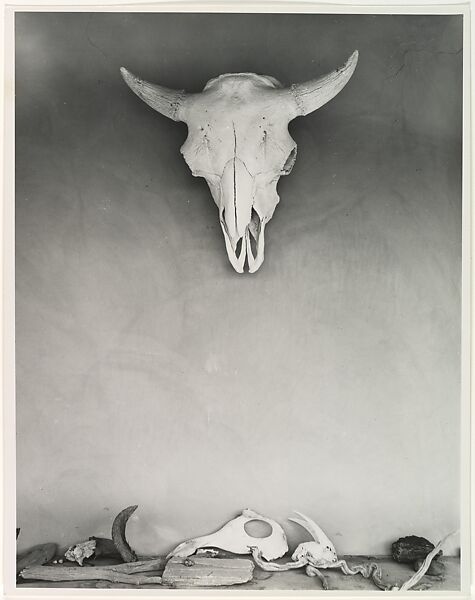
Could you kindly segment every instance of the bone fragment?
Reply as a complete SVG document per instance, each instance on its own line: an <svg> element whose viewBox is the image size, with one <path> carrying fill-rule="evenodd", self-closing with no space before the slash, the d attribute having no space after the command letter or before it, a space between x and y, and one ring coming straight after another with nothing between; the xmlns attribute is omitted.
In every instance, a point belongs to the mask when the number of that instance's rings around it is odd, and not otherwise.
<svg viewBox="0 0 475 600"><path fill-rule="evenodd" d="M17 563L16 568L18 573L27 567L38 565L42 565L51 560L55 556L58 546L54 543L46 543L35 546L28 551L17 558Z"/></svg>
<svg viewBox="0 0 475 600"><path fill-rule="evenodd" d="M65 554L65 558L69 561L76 562L82 567L84 559L91 557L95 552L96 546L96 542L93 538L84 542L81 542L69 547Z"/></svg>
<svg viewBox="0 0 475 600"><path fill-rule="evenodd" d="M190 558L171 558L168 562L163 573L162 580L162 584L180 588L226 586L245 583L252 579L254 567L252 561L245 559L222 559L198 557Z"/></svg>
<svg viewBox="0 0 475 600"><path fill-rule="evenodd" d="M255 562L262 570L267 571L274 572L281 571L285 571L293 569L301 568L307 565L308 563L307 559L302 557L291 561L286 563L276 563L263 560L261 551L256 547L251 547L251 553Z"/></svg>
<svg viewBox="0 0 475 600"><path fill-rule="evenodd" d="M196 551L195 555L205 558L236 558L232 553L216 548L201 548Z"/></svg>
<svg viewBox="0 0 475 600"><path fill-rule="evenodd" d="M134 551L130 547L126 540L125 533L126 525L129 518L133 513L137 509L138 505L134 505L126 508L117 515L113 523L112 530L112 539L120 555L125 562L132 562L137 561L137 557Z"/></svg>
<svg viewBox="0 0 475 600"><path fill-rule="evenodd" d="M265 559L270 560L281 557L287 552L288 548L286 537L282 527L275 521L261 515L250 509L246 509L239 516L225 524L221 529L212 534L191 539L180 544L166 557L170 558L174 556L183 558L194 554L199 548L214 547L238 554L251 554L251 547L256 547ZM244 525L253 520L263 521L272 527L272 532L268 537L262 538L253 537L246 532Z"/></svg>
<svg viewBox="0 0 475 600"><path fill-rule="evenodd" d="M163 570L165 562L164 558L159 559L101 567L28 567L21 572L21 577L25 579L34 580L57 581L78 581L103 580L115 583L120 583L137 585L150 584L161 584L162 578L158 576L148 575L144 574L147 572Z"/></svg>

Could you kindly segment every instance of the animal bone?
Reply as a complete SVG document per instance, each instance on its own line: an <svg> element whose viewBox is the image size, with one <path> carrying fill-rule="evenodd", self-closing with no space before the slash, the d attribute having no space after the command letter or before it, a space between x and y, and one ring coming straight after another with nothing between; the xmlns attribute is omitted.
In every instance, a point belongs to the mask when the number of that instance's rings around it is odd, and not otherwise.
<svg viewBox="0 0 475 600"><path fill-rule="evenodd" d="M130 547L125 538L125 530L127 522L130 517L139 505L134 505L126 508L119 513L114 520L112 527L112 539L118 551L125 563L137 561L137 557L134 551Z"/></svg>
<svg viewBox="0 0 475 600"><path fill-rule="evenodd" d="M310 533L315 541L302 543L297 547L292 556L292 560L306 560L316 568L320 567L325 568L338 560L337 554L334 545L319 526L315 522L298 511L294 511L298 518L290 517L289 520L298 524Z"/></svg>
<svg viewBox="0 0 475 600"><path fill-rule="evenodd" d="M305 567L308 576L318 576L324 589L328 589L327 579L319 569L340 568L344 574L351 575L361 574L366 578L372 578L375 584L382 589L386 588L381 582L381 575L379 566L374 563L366 565L360 565L350 568L344 560L338 560L334 545L320 527L311 519L300 512L294 511L298 518L288 518L306 529L313 537L315 541L300 543L292 555L292 562L281 564L267 562L262 559L262 555L257 548L252 548L252 554L256 564L264 570L271 571L282 571L290 569Z"/></svg>
<svg viewBox="0 0 475 600"><path fill-rule="evenodd" d="M75 562L82 566L85 559L90 557L94 554L96 546L96 540L90 538L89 540L70 546L65 553L65 557L68 561Z"/></svg>
<svg viewBox="0 0 475 600"><path fill-rule="evenodd" d="M447 534L427 556L418 572L400 586L393 585L389 586L382 582L381 568L375 563L360 565L349 566L345 560L339 560L333 544L323 531L313 520L299 512L295 511L299 518L288 518L305 528L314 538L314 542L305 542L300 544L292 555L292 562L281 564L263 561L262 554L256 546L250 549L256 564L266 571L283 571L296 568L306 567L306 574L310 576L319 576L324 590L329 588L325 577L319 569L338 568L346 575L355 575L360 574L367 579L371 578L377 587L385 591L407 591L416 585L428 570L433 559L437 555L443 544L454 532Z"/></svg>
<svg viewBox="0 0 475 600"><path fill-rule="evenodd" d="M180 544L173 551L168 554L167 558L176 557L184 558L190 556L200 548L215 547L237 554L251 554L251 547L256 547L264 558L271 560L282 557L288 549L286 537L282 527L275 521L263 516L252 510L246 509L237 517L227 523L215 533L191 539ZM270 535L264 538L253 537L247 533L244 527L248 522L257 520L265 522L273 528Z"/></svg>
<svg viewBox="0 0 475 600"><path fill-rule="evenodd" d="M102 556L113 556L117 554L121 556L125 563L137 561L137 557L127 542L125 535L126 524L129 518L137 508L139 506L135 505L128 507L120 512L114 520L112 527L112 540L102 538L90 537L87 541L76 544L68 548L65 554L65 558L70 561L75 562L82 566L84 560L94 555L97 557Z"/></svg>
<svg viewBox="0 0 475 600"><path fill-rule="evenodd" d="M356 67L359 54L356 50L341 68L319 78L285 88L273 77L247 73L224 74L207 82L201 93L188 94L144 81L122 67L121 72L126 83L137 96L158 112L176 121L184 121L188 127L188 136L180 151L195 177L205 177L217 208L229 260L238 273L243 273L246 260L249 272L256 272L264 260L264 234L266 225L272 217L279 200L276 188L279 178L290 173L295 162L297 146L288 131L288 124L295 118L315 111L339 93L350 79Z"/></svg>

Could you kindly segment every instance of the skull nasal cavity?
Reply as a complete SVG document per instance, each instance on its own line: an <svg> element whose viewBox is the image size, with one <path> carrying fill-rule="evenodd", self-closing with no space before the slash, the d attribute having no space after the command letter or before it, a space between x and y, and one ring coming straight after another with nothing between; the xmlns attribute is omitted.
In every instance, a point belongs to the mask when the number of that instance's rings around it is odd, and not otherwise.
<svg viewBox="0 0 475 600"><path fill-rule="evenodd" d="M282 174L284 175L288 175L291 171L294 165L296 159L297 151L297 147L294 147L292 151L290 153L282 169Z"/></svg>
<svg viewBox="0 0 475 600"><path fill-rule="evenodd" d="M247 534L253 537L258 538L266 538L271 535L273 530L271 525L264 521L258 520L251 520L244 524L244 528Z"/></svg>
<svg viewBox="0 0 475 600"><path fill-rule="evenodd" d="M252 177L241 160L235 157L229 161L225 166L221 180L221 203L227 231L234 248L239 239L243 236L251 218L251 212L253 201L253 186L254 182Z"/></svg>

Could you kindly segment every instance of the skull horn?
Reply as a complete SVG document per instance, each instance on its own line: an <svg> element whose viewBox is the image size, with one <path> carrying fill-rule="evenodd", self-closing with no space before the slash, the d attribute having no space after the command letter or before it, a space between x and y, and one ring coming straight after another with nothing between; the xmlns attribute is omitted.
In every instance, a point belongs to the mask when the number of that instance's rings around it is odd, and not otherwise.
<svg viewBox="0 0 475 600"><path fill-rule="evenodd" d="M344 65L332 72L313 80L297 84L292 84L290 91L297 105L297 116L304 116L316 110L325 104L333 98L343 89L350 79L356 67L358 60L358 52L356 49Z"/></svg>
<svg viewBox="0 0 475 600"><path fill-rule="evenodd" d="M179 114L180 109L186 96L184 90L175 90L151 83L141 79L130 72L126 68L121 67L120 71L125 82L136 95L155 110L165 116L170 118L175 121L181 120Z"/></svg>

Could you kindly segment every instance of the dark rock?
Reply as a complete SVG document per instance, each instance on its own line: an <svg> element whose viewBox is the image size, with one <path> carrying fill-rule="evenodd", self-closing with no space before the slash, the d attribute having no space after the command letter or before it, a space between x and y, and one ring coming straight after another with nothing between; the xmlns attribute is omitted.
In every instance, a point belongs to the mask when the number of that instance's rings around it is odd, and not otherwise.
<svg viewBox="0 0 475 600"><path fill-rule="evenodd" d="M427 569L426 575L437 576L443 576L445 573L445 566L443 562L439 560L433 560L430 565L428 571ZM417 572L422 565L425 559L417 559L414 563L414 570Z"/></svg>
<svg viewBox="0 0 475 600"><path fill-rule="evenodd" d="M394 560L401 563L412 563L419 559L423 559L436 547L429 541L422 537L411 535L399 539L392 544L392 555ZM433 560L442 555L442 551L440 551Z"/></svg>
<svg viewBox="0 0 475 600"><path fill-rule="evenodd" d="M112 539L102 538L91 536L88 540L96 540L96 545L94 555L96 558L103 557L107 557L120 558L120 554L115 545Z"/></svg>

